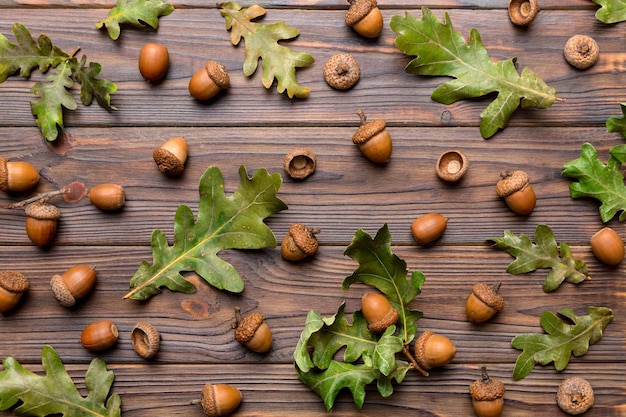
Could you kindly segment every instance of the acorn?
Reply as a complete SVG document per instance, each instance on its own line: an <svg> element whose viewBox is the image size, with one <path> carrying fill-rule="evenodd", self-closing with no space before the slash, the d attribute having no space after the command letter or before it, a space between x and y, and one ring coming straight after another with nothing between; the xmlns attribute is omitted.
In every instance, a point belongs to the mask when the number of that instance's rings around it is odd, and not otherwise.
<svg viewBox="0 0 626 417"><path fill-rule="evenodd" d="M385 296L376 292L368 292L363 295L361 302L361 311L363 315L368 323L368 329L375 333L382 333L390 326L394 324L398 321L399 315L398 311L393 307Z"/></svg>
<svg viewBox="0 0 626 417"><path fill-rule="evenodd" d="M435 212L431 212L423 215L417 218L412 222L411 227L412 235L419 245L428 245L441 237L445 231L447 226L447 219L440 214Z"/></svg>
<svg viewBox="0 0 626 417"><path fill-rule="evenodd" d="M315 172L317 160L316 155L307 148L299 147L294 149L285 156L283 162L283 169L292 179L302 180L313 174Z"/></svg>
<svg viewBox="0 0 626 417"><path fill-rule="evenodd" d="M253 351L259 353L266 353L271 349L272 343L272 334L271 330L264 320L264 318L259 312L254 312L241 319L240 318L240 310L237 306L236 311L237 320L234 334L237 341Z"/></svg>
<svg viewBox="0 0 626 417"><path fill-rule="evenodd" d="M216 417L225 416L233 412L238 407L242 400L242 393L236 388L227 384L214 384L208 383L203 386L201 397L200 404L204 412L207 417Z"/></svg>
<svg viewBox="0 0 626 417"><path fill-rule="evenodd" d="M472 406L477 417L500 417L504 406L504 401L505 385L499 380L495 378L490 378L487 373L486 367L482 366L481 369L482 378L473 382L470 386L469 390L472 401Z"/></svg>
<svg viewBox="0 0 626 417"><path fill-rule="evenodd" d="M0 160L0 190L7 192L8 191L24 191L32 188L39 182L39 173L31 164L21 161L9 162L9 158L2 157Z"/></svg>
<svg viewBox="0 0 626 417"><path fill-rule="evenodd" d="M507 205L513 212L522 215L529 215L534 209L536 202L535 192L530 184L528 175L523 171L503 172L500 174L501 178L498 182L496 186L497 195L504 198Z"/></svg>
<svg viewBox="0 0 626 417"><path fill-rule="evenodd" d="M81 334L81 343L83 347L91 351L100 351L110 347L117 343L119 336L118 330L115 324L109 320L100 320L90 324L84 328Z"/></svg>
<svg viewBox="0 0 626 417"><path fill-rule="evenodd" d="M492 286L482 283L477 283L472 288L472 294L466 299L466 314L470 322L481 323L488 320L504 308L504 299L498 292L500 287L500 283Z"/></svg>
<svg viewBox="0 0 626 417"><path fill-rule="evenodd" d="M359 81L361 73L359 64L352 54L344 53L339 53L334 55L325 63L323 71L324 79L329 86L337 90L347 90L353 87Z"/></svg>
<svg viewBox="0 0 626 417"><path fill-rule="evenodd" d="M361 120L361 124L359 128L352 138L354 144L358 145L364 156L371 161L376 163L383 164L389 161L392 151L392 144L391 137L386 128L386 122L380 118L373 121L367 122L365 114L360 109L357 112Z"/></svg>
<svg viewBox="0 0 626 417"><path fill-rule="evenodd" d="M160 334L154 326L146 322L138 322L131 331L131 340L133 347L137 354L146 359L151 359L157 354L160 347Z"/></svg>
<svg viewBox="0 0 626 417"><path fill-rule="evenodd" d="M448 338L442 335L437 334L431 331L424 331L418 338L415 343L414 350L415 358L420 367L425 370L429 370L435 367L443 366L451 361L456 356L456 348L453 342Z"/></svg>
<svg viewBox="0 0 626 417"><path fill-rule="evenodd" d="M6 312L14 308L18 303L23 295L29 288L29 281L24 275L18 272L2 270L4 271L0 271L0 313Z"/></svg>
<svg viewBox="0 0 626 417"><path fill-rule="evenodd" d="M579 415L584 413L590 409L593 405L595 400L592 386L586 379L579 377L571 377L562 381L559 385L556 396L557 404L561 410L571 415Z"/></svg>
<svg viewBox="0 0 626 417"><path fill-rule="evenodd" d="M310 228L302 224L296 223L291 225L281 244L281 254L284 259L291 261L298 261L317 253L319 245L315 234L319 233L320 229L314 228Z"/></svg>
<svg viewBox="0 0 626 417"><path fill-rule="evenodd" d="M168 175L176 176L180 175L184 172L184 168L188 155L188 146L186 140L182 137L174 137L165 142L161 147L154 150L153 153L153 158L160 171Z"/></svg>
<svg viewBox="0 0 626 417"><path fill-rule="evenodd" d="M190 80L188 88L191 96L200 101L204 101L213 97L219 92L224 89L227 89L230 85L230 79L226 69L224 66L215 61L207 61L204 67L195 73Z"/></svg>
<svg viewBox="0 0 626 417"><path fill-rule="evenodd" d="M169 53L167 48L163 45L155 43L146 43L141 50L138 59L138 67L141 74L147 81L157 81L164 77L167 72L169 65Z"/></svg>
<svg viewBox="0 0 626 417"><path fill-rule="evenodd" d="M623 260L625 256L625 248L624 243L618 233L614 230L608 227L604 227L593 235L590 240L590 244L592 251L598 260L608 265L614 266L620 264Z"/></svg>
<svg viewBox="0 0 626 417"><path fill-rule="evenodd" d="M113 211L121 209L125 204L125 197L124 188L118 184L110 183L103 183L92 188L89 192L88 196L91 203L96 207L102 210L109 211Z"/></svg>
<svg viewBox="0 0 626 417"><path fill-rule="evenodd" d="M96 283L96 274L94 269L90 266L86 264L78 264L69 268L61 275L55 274L51 279L50 283L54 296L61 305L65 307L73 307L77 301L85 296L92 291Z"/></svg>
<svg viewBox="0 0 626 417"><path fill-rule="evenodd" d="M563 54L566 61L572 66L582 70L587 69L594 65L598 60L600 51L597 42L589 36L585 35L574 35L568 39L564 47Z"/></svg>
<svg viewBox="0 0 626 417"><path fill-rule="evenodd" d="M31 241L40 247L48 245L54 238L56 234L58 220L61 216L61 212L56 206L46 203L37 203L28 204L25 208L26 217L25 226L27 234Z"/></svg>
<svg viewBox="0 0 626 417"><path fill-rule="evenodd" d="M372 38L377 37L381 34L383 27L383 19L381 11L377 6L377 0L348 0L350 6L344 17L346 25L353 28L358 33L365 37Z"/></svg>

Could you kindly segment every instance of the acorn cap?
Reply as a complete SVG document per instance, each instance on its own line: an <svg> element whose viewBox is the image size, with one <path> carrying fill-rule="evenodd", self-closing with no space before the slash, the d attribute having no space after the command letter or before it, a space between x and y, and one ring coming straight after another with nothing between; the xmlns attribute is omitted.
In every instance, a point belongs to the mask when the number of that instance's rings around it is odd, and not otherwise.
<svg viewBox="0 0 626 417"><path fill-rule="evenodd" d="M317 230L309 228L302 224L297 223L291 225L289 229L289 234L292 238L294 242L301 251L308 255L312 255L316 253L318 249L318 243L317 239L314 234Z"/></svg>
<svg viewBox="0 0 626 417"><path fill-rule="evenodd" d="M205 68L212 81L222 89L227 89L230 85L230 79L225 67L217 62L215 61L206 61Z"/></svg>
<svg viewBox="0 0 626 417"><path fill-rule="evenodd" d="M8 191L9 187L8 184L8 169L7 164L9 159L5 157L1 157L3 158L0 158L0 190L4 191Z"/></svg>
<svg viewBox="0 0 626 417"><path fill-rule="evenodd" d="M341 53L333 55L325 64L323 71L324 78L328 85L337 90L347 90L351 88L359 81L361 73L358 61L350 53Z"/></svg>
<svg viewBox="0 0 626 417"><path fill-rule="evenodd" d="M509 2L508 9L509 17L512 23L519 26L528 26L535 18L539 11L539 7L538 0L510 0Z"/></svg>
<svg viewBox="0 0 626 417"><path fill-rule="evenodd" d="M44 203L33 203L26 206L25 211L26 216L34 218L40 220L56 220L60 218L61 214L60 210L55 206L50 204Z"/></svg>
<svg viewBox="0 0 626 417"><path fill-rule="evenodd" d="M377 0L350 0L350 6L348 10L345 15L345 24L351 27L355 25L369 14L371 10L377 7Z"/></svg>
<svg viewBox="0 0 626 417"><path fill-rule="evenodd" d="M493 286L483 283L477 283L472 287L472 291L476 297L480 300L485 304L497 312L501 311L504 307L504 300L502 296L495 290Z"/></svg>
<svg viewBox="0 0 626 417"><path fill-rule="evenodd" d="M505 385L501 381L497 379L490 378L486 380L482 379L474 381L470 386L469 391L472 399L479 401L489 401L497 399L503 397L505 390Z"/></svg>
<svg viewBox="0 0 626 417"><path fill-rule="evenodd" d="M496 186L496 191L499 197L506 197L522 189L527 186L529 182L529 178L527 174L523 171L519 171L507 172L501 173L501 178L498 182Z"/></svg>
<svg viewBox="0 0 626 417"><path fill-rule="evenodd" d="M579 69L587 69L595 64L599 56L599 48L596 41L592 38L586 35L574 35L566 42L563 53L566 60L569 64Z"/></svg>
<svg viewBox="0 0 626 417"><path fill-rule="evenodd" d="M18 272L14 271L0 271L0 287L8 292L15 293L22 293L29 289L29 282L27 278L22 274Z"/></svg>
<svg viewBox="0 0 626 417"><path fill-rule="evenodd" d="M237 341L244 344L252 339L256 332L263 322L264 318L261 314L257 312L253 312L242 319L238 324L235 330L235 337Z"/></svg>
<svg viewBox="0 0 626 417"><path fill-rule="evenodd" d="M294 149L286 155L283 161L283 169L291 178L298 179L304 179L314 173L316 166L317 159L315 154L307 148L299 147Z"/></svg>
<svg viewBox="0 0 626 417"><path fill-rule="evenodd" d="M366 142L374 136L379 133L383 131L386 127L386 123L383 119L378 119L362 124L354 135L352 139L354 144L361 144Z"/></svg>
<svg viewBox="0 0 626 417"><path fill-rule="evenodd" d="M168 150L163 148L158 148L153 151L153 157L160 171L166 174L171 175L179 175L183 173L184 169L184 162L179 159L178 157Z"/></svg>
<svg viewBox="0 0 626 417"><path fill-rule="evenodd" d="M564 411L572 415L579 415L584 413L593 405L595 400L593 390L590 384L586 379L579 377L571 377L562 381L559 386L556 397L557 405Z"/></svg>
<svg viewBox="0 0 626 417"><path fill-rule="evenodd" d="M61 275L55 274L52 278L50 282L51 288L54 296L61 305L65 307L70 307L74 306L76 302L75 298L67 287Z"/></svg>
<svg viewBox="0 0 626 417"><path fill-rule="evenodd" d="M376 322L370 323L367 328L372 332L377 333L383 333L389 326L394 324L398 321L399 317L399 313L395 308L391 308L387 313L384 318Z"/></svg>
<svg viewBox="0 0 626 417"><path fill-rule="evenodd" d="M160 345L160 333L150 324L146 322L137 322L131 333L131 340L134 350L142 357L148 359L153 358L158 352Z"/></svg>

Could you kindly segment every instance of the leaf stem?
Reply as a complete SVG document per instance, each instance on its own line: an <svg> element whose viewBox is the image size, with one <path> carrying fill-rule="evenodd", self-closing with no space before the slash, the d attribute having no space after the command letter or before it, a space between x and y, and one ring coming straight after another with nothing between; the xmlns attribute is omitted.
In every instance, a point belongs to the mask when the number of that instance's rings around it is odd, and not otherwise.
<svg viewBox="0 0 626 417"><path fill-rule="evenodd" d="M10 209L23 208L31 204L39 201L41 202L45 202L54 196L66 194L69 190L68 186L61 189L39 194L38 195L22 201L14 203L8 204L0 205L0 208Z"/></svg>
<svg viewBox="0 0 626 417"><path fill-rule="evenodd" d="M410 352L410 347L408 344L403 346L402 352L407 358L410 362L411 366L411 368L416 370L422 374L424 376L429 376L429 373L420 366Z"/></svg>
<svg viewBox="0 0 626 417"><path fill-rule="evenodd" d="M77 46L70 54L68 58L72 58L80 51L81 47L79 46Z"/></svg>

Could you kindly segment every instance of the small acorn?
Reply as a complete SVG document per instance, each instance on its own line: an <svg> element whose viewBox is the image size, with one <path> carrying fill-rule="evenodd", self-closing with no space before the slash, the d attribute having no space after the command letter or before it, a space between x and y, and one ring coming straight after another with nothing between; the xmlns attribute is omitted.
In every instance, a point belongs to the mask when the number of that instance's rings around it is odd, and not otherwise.
<svg viewBox="0 0 626 417"><path fill-rule="evenodd" d="M142 357L146 359L151 359L158 353L160 346L160 334L154 326L146 322L138 322L131 331L131 340L134 350Z"/></svg>
<svg viewBox="0 0 626 417"><path fill-rule="evenodd" d="M346 25L353 28L358 33L365 37L372 38L377 37L381 34L383 27L383 19L381 11L377 6L377 0L348 0L350 6L344 17Z"/></svg>
<svg viewBox="0 0 626 417"><path fill-rule="evenodd" d="M14 308L18 303L23 295L29 288L29 281L24 275L18 272L2 270L4 271L0 271L0 313L6 312Z"/></svg>
<svg viewBox="0 0 626 417"><path fill-rule="evenodd" d="M509 17L512 23L519 26L528 26L535 18L539 11L539 7L538 0L510 0L508 5L508 9Z"/></svg>
<svg viewBox="0 0 626 417"><path fill-rule="evenodd" d="M361 311L363 315L368 323L368 329L375 333L382 333L390 326L394 324L398 321L399 315L397 310L393 308L387 298L382 294L375 292L368 292L363 295L361 302Z"/></svg>
<svg viewBox="0 0 626 417"><path fill-rule="evenodd" d="M470 322L481 323L488 320L504 308L504 298L498 293L500 286L500 284L493 286L482 283L477 283L472 288L472 294L466 299L466 314Z"/></svg>
<svg viewBox="0 0 626 417"><path fill-rule="evenodd" d="M411 225L411 229L414 239L421 245L428 245L441 237L445 231L447 226L447 219L440 214L435 212L431 212L423 215L414 220Z"/></svg>
<svg viewBox="0 0 626 417"><path fill-rule="evenodd" d="M184 168L188 155L188 146L186 140L181 137L174 137L165 142L161 147L154 150L153 153L153 158L160 171L168 175L176 176L180 175L184 172Z"/></svg>
<svg viewBox="0 0 626 417"><path fill-rule="evenodd" d="M302 180L313 174L315 172L317 160L316 155L307 148L299 147L294 149L285 156L283 162L283 169L292 179Z"/></svg>
<svg viewBox="0 0 626 417"><path fill-rule="evenodd" d="M236 316L235 339L252 351L259 353L266 353L271 349L272 343L272 334L271 330L264 320L264 318L259 312L254 312L241 319L240 316L240 310L237 306L236 311Z"/></svg>
<svg viewBox="0 0 626 417"><path fill-rule="evenodd" d="M302 224L296 223L291 225L281 244L281 254L284 259L291 261L298 261L317 253L318 249L318 242L315 235L321 231L316 228L310 228Z"/></svg>
<svg viewBox="0 0 626 417"><path fill-rule="evenodd" d="M92 291L96 283L96 274L94 269L90 266L86 264L78 264L69 268L61 275L55 274L52 278L50 283L54 296L61 305L65 307L73 307L77 301L85 296Z"/></svg>
<svg viewBox="0 0 626 417"><path fill-rule="evenodd" d="M437 334L430 331L424 331L418 338L415 343L414 350L415 358L420 367L425 370L429 370L435 367L443 366L451 361L456 356L456 348L453 342L448 338L442 335Z"/></svg>
<svg viewBox="0 0 626 417"><path fill-rule="evenodd" d="M52 242L56 234L58 221L61 216L61 212L56 206L46 203L37 203L28 204L25 209L26 218L25 225L27 234L31 241L40 247L45 246Z"/></svg>
<svg viewBox="0 0 626 417"><path fill-rule="evenodd" d="M386 129L386 122L380 118L373 121L367 122L365 114L360 109L357 112L361 120L361 124L359 128L352 138L354 144L358 145L364 156L371 161L376 163L383 164L389 161L392 151L392 143L390 134Z"/></svg>
<svg viewBox="0 0 626 417"><path fill-rule="evenodd" d="M121 209L125 203L125 197L124 188L118 184L110 183L103 183L92 188L89 192L88 196L91 203L96 207L102 210L109 211L113 211Z"/></svg>
<svg viewBox="0 0 626 417"><path fill-rule="evenodd" d="M593 389L591 385L586 379L579 377L571 377L562 381L559 386L557 391L556 398L557 404L561 410L571 415L579 415L584 413L590 409L594 404L595 401Z"/></svg>
<svg viewBox="0 0 626 417"><path fill-rule="evenodd" d="M0 158L0 190L7 192L8 191L24 191L32 188L39 182L39 173L31 164L20 161L10 162L8 158L2 157L4 158Z"/></svg>
<svg viewBox="0 0 626 417"><path fill-rule="evenodd" d="M202 69L198 70L191 78L188 86L191 96L200 101L208 100L213 97L222 90L230 87L230 79L226 69L224 66L215 61L207 61Z"/></svg>
<svg viewBox="0 0 626 417"><path fill-rule="evenodd" d="M614 266L620 264L623 260L625 256L625 248L624 243L618 233L614 230L608 227L604 227L593 235L590 240L590 244L592 251L598 260L608 265Z"/></svg>
<svg viewBox="0 0 626 417"><path fill-rule="evenodd" d="M475 381L470 385L469 390L472 401L472 406L477 417L500 417L504 406L504 401L505 385L499 380L495 378L490 378L486 370L486 366L481 367L481 379Z"/></svg>
<svg viewBox="0 0 626 417"><path fill-rule="evenodd" d="M84 328L81 334L81 343L86 350L95 351L100 351L108 348L114 345L118 341L119 333L115 324L109 320L100 320L90 324Z"/></svg>
<svg viewBox="0 0 626 417"><path fill-rule="evenodd" d="M503 172L500 174L501 178L496 185L496 191L498 196L504 198L506 203L511 210L516 213L522 215L529 215L535 207L536 201L536 195L529 181L528 175L523 171Z"/></svg>
<svg viewBox="0 0 626 417"><path fill-rule="evenodd" d="M216 417L225 416L233 412L240 404L242 400L242 393L236 388L227 384L214 384L208 383L204 385L201 396L200 404L206 417Z"/></svg>
<svg viewBox="0 0 626 417"><path fill-rule="evenodd" d="M167 48L163 45L155 43L146 43L141 50L138 59L138 67L141 74L147 81L157 81L164 77L169 67L169 53Z"/></svg>

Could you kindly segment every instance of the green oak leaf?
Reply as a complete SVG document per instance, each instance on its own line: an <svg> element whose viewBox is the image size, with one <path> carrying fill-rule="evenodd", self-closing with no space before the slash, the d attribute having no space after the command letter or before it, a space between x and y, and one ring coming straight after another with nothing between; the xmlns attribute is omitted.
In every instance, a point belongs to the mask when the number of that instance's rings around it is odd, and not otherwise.
<svg viewBox="0 0 626 417"><path fill-rule="evenodd" d="M587 316L577 316L572 309L558 309L558 314L566 319L566 321L549 311L544 311L541 316L540 323L546 334L522 334L514 337L511 343L514 348L522 350L516 361L513 373L513 378L518 381L528 375L537 363L544 365L554 362L554 366L557 371L562 371L568 364L572 354L577 357L587 353L589 346L598 342L602 337L603 331L613 318L613 312L607 307L589 307Z"/></svg>
<svg viewBox="0 0 626 417"><path fill-rule="evenodd" d="M556 290L562 282L579 283L590 278L586 265L582 260L574 258L568 245L562 241L559 246L550 228L546 225L540 224L535 231L535 243L533 244L528 236L521 234L517 236L509 230L505 230L503 237L488 239L495 242L493 246L508 253L516 258L507 268L507 272L513 274L521 274L531 272L536 270L549 268L550 270L543 284L543 291L548 292Z"/></svg>
<svg viewBox="0 0 626 417"><path fill-rule="evenodd" d="M284 21L270 24L262 24L251 21L265 14L265 9L257 5L245 8L234 2L227 2L219 5L221 9L221 15L225 18L227 30L231 31L230 40L233 45L238 45L242 37L245 39L245 59L243 67L243 71L246 76L250 76L256 71L259 59L261 59L263 68L262 83L268 90L276 79L278 92L282 93L286 90L289 98L307 98L310 89L298 83L296 77L296 68L309 66L314 63L314 59L310 54L294 51L278 43L278 41L291 39L296 37L300 34L299 29L285 25Z"/></svg>
<svg viewBox="0 0 626 417"><path fill-rule="evenodd" d="M619 221L626 221L626 187L621 167L624 162L624 146L620 145L609 150L610 156L606 165L598 159L596 149L590 143L584 143L581 148L581 155L578 159L565 163L561 175L575 179L570 185L570 194L572 198L586 197L595 199L601 202L599 209L602 221L606 223L619 213Z"/></svg>
<svg viewBox="0 0 626 417"><path fill-rule="evenodd" d="M70 61L73 69L73 73L76 80L81 86L81 91L80 96L82 104L87 106L91 104L94 97L100 106L108 110L115 110L116 108L111 105L111 100L110 93L114 93L117 89L117 85L107 79L97 78L102 69L100 64L95 62L90 62L87 66L86 61L87 57L83 55L80 62L74 57Z"/></svg>
<svg viewBox="0 0 626 417"><path fill-rule="evenodd" d="M352 275L344 279L342 286L345 291L355 282L360 282L376 288L386 296L391 304L400 313L397 325L405 345L411 343L417 331L417 322L422 316L422 312L410 309L408 305L421 291L421 287L425 280L423 273L419 271L414 271L408 280L406 262L391 252L391 236L386 223L377 233L374 238L362 230L356 232L352 242L343 253L360 263Z"/></svg>
<svg viewBox="0 0 626 417"><path fill-rule="evenodd" d="M621 22L626 20L626 0L591 0L595 3L603 7L597 10L595 15L597 20L609 24Z"/></svg>
<svg viewBox="0 0 626 417"><path fill-rule="evenodd" d="M606 127L608 132L617 132L621 133L626 138L626 103L620 103L622 113L622 117L612 116L609 117L606 122Z"/></svg>
<svg viewBox="0 0 626 417"><path fill-rule="evenodd" d="M67 91L73 86L74 82L70 77L72 73L71 66L67 60L57 66L56 72L46 76L47 82L38 82L32 87L31 92L40 97L31 102L31 113L37 117L37 124L45 139L49 141L54 141L58 135L58 127L63 128L63 108L74 110L78 107L75 98Z"/></svg>
<svg viewBox="0 0 626 417"><path fill-rule="evenodd" d="M52 45L51 41L46 35L40 35L36 42L26 27L19 23L13 23L13 32L18 44L11 43L4 35L0 34L0 83L5 81L9 77L19 70L20 76L25 78L29 77L32 70L37 67L43 74L51 67L55 67L67 59L68 55L63 51L57 47Z"/></svg>
<svg viewBox="0 0 626 417"><path fill-rule="evenodd" d="M111 39L116 40L119 38L121 30L120 25L127 24L141 28L148 26L158 30L159 17L171 14L174 10L174 6L159 0L117 0L116 6L110 10L107 18L98 21L95 25L98 29L105 27Z"/></svg>
<svg viewBox="0 0 626 417"><path fill-rule="evenodd" d="M403 16L392 16L390 23L391 29L399 35L395 40L396 47L407 55L416 57L406 66L406 73L433 76L447 76L455 78L439 86L432 92L432 99L443 104L450 104L459 100L480 97L497 92L496 98L481 112L480 132L484 138L489 138L505 127L513 113L521 104L522 108L536 107L540 109L549 108L557 98L555 89L549 86L529 68L524 68L520 77L515 66L516 58L495 62L491 59L481 40L480 35L476 29L472 29L467 44L461 34L454 29L447 12L443 24L428 8L422 7L423 18L419 20L407 13Z"/></svg>
<svg viewBox="0 0 626 417"><path fill-rule="evenodd" d="M45 345L42 349L42 364L46 376L41 376L25 369L18 361L11 357L7 357L3 361L4 370L0 374L0 410L8 410L14 407L14 411L20 415L43 417L53 415L62 415L66 417L121 417L121 397L117 394L109 394L115 377L113 372L107 370L105 362L100 358L93 359L90 364L85 376L85 384L88 390L88 394L85 398L79 392L66 370L60 358L53 348Z"/></svg>
<svg viewBox="0 0 626 417"><path fill-rule="evenodd" d="M242 278L233 266L219 257L218 252L227 249L257 249L276 246L276 239L272 231L263 221L267 217L287 208L286 204L275 196L283 181L278 173L270 175L265 168L255 172L252 178L248 178L245 166L241 166L239 172L241 184L231 197L224 194L223 178L219 169L213 166L208 168L201 177L199 187L200 197L197 222L191 209L185 205L178 206L174 221L174 239L172 247L168 243L165 234L160 230L155 230L152 235L153 265L144 260L130 281L131 289L125 297L140 300L145 300L160 292L161 287L188 294L196 292L196 288L179 273L183 271L194 271L214 287L232 292L242 292L244 284Z"/></svg>

